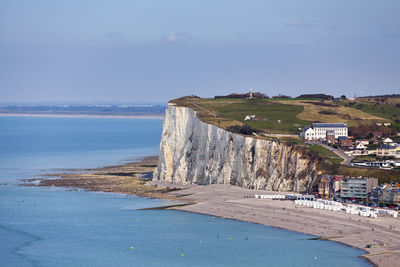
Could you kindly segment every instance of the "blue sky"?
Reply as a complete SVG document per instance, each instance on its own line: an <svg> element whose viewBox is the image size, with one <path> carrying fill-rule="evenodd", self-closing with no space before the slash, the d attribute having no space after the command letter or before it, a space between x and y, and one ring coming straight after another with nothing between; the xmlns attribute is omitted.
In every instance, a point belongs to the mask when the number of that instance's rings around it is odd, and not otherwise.
<svg viewBox="0 0 400 267"><path fill-rule="evenodd" d="M257 0L180 1L176 0L109 0L71 0L67 1L43 0L1 0L0 5L0 101L73 101L96 102L112 101L133 102L151 101L162 102L184 95L193 94L206 97L234 92L244 92L251 88L269 95L285 94L296 96L302 93L325 93L339 95L400 93L400 0L326 0L281 0L277 1Z"/></svg>

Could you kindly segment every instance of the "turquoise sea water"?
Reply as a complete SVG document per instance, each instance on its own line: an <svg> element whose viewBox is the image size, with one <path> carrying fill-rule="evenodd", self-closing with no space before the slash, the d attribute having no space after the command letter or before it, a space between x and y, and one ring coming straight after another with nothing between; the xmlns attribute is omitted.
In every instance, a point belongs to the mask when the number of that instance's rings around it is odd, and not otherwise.
<svg viewBox="0 0 400 267"><path fill-rule="evenodd" d="M18 187L18 179L27 178L59 168L97 167L131 160L141 156L157 154L162 125L162 120L128 119L39 118L0 117L0 266L370 266L367 262L357 257L364 252L334 242L309 240L310 236L261 225L184 212L163 210L139 210L143 208L169 204L163 200L139 198L132 196L55 188Z"/></svg>

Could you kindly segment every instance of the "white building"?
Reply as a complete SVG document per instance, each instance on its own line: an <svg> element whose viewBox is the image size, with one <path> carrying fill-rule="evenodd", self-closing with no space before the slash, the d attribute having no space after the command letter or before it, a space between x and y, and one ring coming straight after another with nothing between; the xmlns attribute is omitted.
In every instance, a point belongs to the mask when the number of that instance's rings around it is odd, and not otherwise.
<svg viewBox="0 0 400 267"><path fill-rule="evenodd" d="M367 139L358 139L360 140L355 140L355 142L356 144L361 143L366 146L369 145L369 140Z"/></svg>
<svg viewBox="0 0 400 267"><path fill-rule="evenodd" d="M333 131L335 134L335 138L337 138L340 136L348 136L348 127L346 123L313 123L312 127L305 127L302 132L301 137L302 137L307 140L317 140L321 139L325 140L326 138L326 132L329 131Z"/></svg>
<svg viewBox="0 0 400 267"><path fill-rule="evenodd" d="M365 150L366 148L366 147L363 143L359 142L358 144L356 141L356 144L354 148L354 149L359 150Z"/></svg>
<svg viewBox="0 0 400 267"><path fill-rule="evenodd" d="M251 120L255 119L256 115L247 115L244 120L247 121L247 120Z"/></svg>
<svg viewBox="0 0 400 267"><path fill-rule="evenodd" d="M388 144L393 143L393 140L390 138L385 138L383 141L383 143Z"/></svg>

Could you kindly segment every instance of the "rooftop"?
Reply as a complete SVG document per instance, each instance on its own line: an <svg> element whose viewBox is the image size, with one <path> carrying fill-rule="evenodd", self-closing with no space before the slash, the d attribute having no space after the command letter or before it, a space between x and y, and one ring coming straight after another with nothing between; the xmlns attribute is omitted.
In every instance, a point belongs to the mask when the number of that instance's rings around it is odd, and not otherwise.
<svg viewBox="0 0 400 267"><path fill-rule="evenodd" d="M347 127L349 126L345 123L313 123L313 128L340 128Z"/></svg>
<svg viewBox="0 0 400 267"><path fill-rule="evenodd" d="M389 145L383 145L377 148L381 149L395 149L395 146Z"/></svg>

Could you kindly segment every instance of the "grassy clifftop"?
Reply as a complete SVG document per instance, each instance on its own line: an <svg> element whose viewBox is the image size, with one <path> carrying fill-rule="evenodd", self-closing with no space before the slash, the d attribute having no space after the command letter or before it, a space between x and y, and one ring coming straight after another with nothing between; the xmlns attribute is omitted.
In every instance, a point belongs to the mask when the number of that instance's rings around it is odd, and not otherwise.
<svg viewBox="0 0 400 267"><path fill-rule="evenodd" d="M356 127L362 124L373 124L377 122L393 122L400 114L400 108L393 103L386 103L384 107L368 104L364 99L358 102L352 101L344 101L338 102L330 100L304 99L253 99L251 100L245 99L220 98L216 99L191 97L184 97L170 101L178 105L189 107L197 111L199 118L204 121L226 129L233 125L246 125L252 128L266 133L285 134L296 134L300 133L300 128L309 125L313 122L343 122L347 123L351 126ZM255 119L246 121L243 119L248 115L256 115Z"/></svg>

